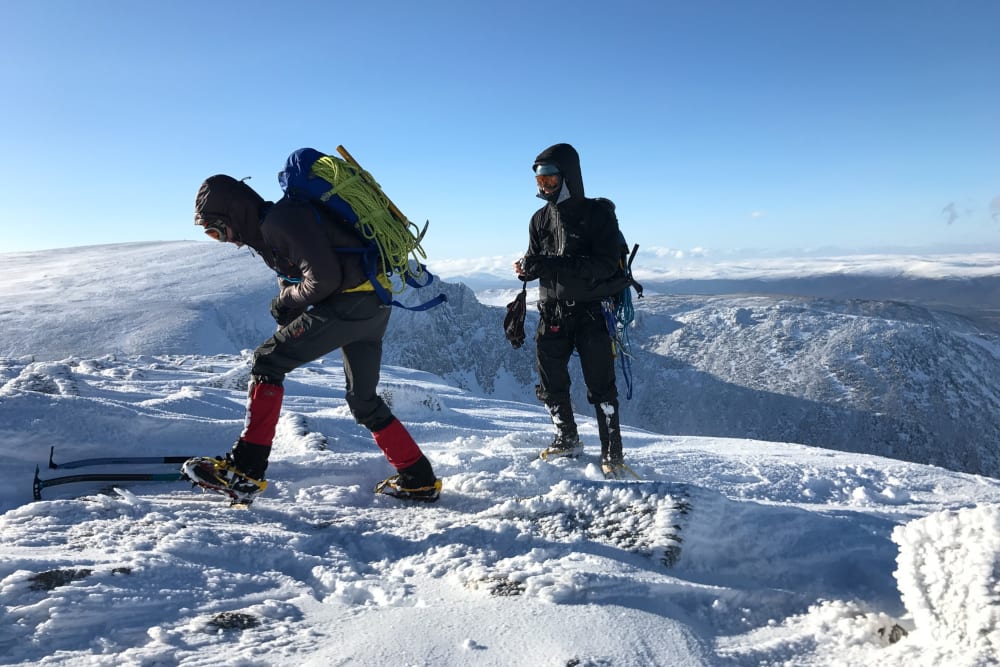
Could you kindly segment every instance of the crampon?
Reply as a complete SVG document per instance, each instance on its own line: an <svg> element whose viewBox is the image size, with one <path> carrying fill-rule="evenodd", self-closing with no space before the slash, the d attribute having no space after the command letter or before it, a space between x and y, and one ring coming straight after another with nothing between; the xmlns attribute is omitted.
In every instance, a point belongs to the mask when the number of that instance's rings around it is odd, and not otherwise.
<svg viewBox="0 0 1000 667"><path fill-rule="evenodd" d="M181 467L181 473L196 486L228 496L232 506L248 507L256 497L267 488L267 481L254 479L244 474L223 458L195 457L184 462Z"/></svg>

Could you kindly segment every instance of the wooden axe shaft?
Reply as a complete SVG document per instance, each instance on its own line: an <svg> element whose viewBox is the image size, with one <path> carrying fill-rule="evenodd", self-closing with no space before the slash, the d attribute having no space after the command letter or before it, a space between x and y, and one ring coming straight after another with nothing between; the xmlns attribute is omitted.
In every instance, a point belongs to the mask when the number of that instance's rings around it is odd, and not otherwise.
<svg viewBox="0 0 1000 667"><path fill-rule="evenodd" d="M344 160L351 164L360 170L364 169L343 145L338 145L336 151L342 156ZM385 197L390 211L399 221L405 224L409 223L408 220L384 192L382 193ZM372 183L372 186L379 187L377 183Z"/></svg>

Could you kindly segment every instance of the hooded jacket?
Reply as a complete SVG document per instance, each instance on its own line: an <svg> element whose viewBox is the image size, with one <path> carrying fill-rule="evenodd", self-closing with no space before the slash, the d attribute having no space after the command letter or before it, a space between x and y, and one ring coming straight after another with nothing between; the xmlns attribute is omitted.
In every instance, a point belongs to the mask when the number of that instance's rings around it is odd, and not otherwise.
<svg viewBox="0 0 1000 667"><path fill-rule="evenodd" d="M620 233L613 205L606 200L586 199L578 153L571 145L562 143L547 148L536 157L533 167L543 163L556 165L563 177L563 189L555 201L550 201L532 215L529 227L529 247L524 259L530 277L540 279L539 301L565 300L578 301L597 301L619 291L621 286L613 287L611 279L618 275L620 255Z"/></svg>
<svg viewBox="0 0 1000 667"><path fill-rule="evenodd" d="M331 213L302 201L284 197L276 203L266 201L247 184L225 175L215 175L203 182L196 197L195 223L200 225L202 220L221 219L226 223L237 241L257 251L268 266L285 279L279 296L281 305L292 310L303 310L333 295L359 286L367 281L360 256L352 253L336 253L335 248L363 247L364 243L350 226L333 218Z"/></svg>

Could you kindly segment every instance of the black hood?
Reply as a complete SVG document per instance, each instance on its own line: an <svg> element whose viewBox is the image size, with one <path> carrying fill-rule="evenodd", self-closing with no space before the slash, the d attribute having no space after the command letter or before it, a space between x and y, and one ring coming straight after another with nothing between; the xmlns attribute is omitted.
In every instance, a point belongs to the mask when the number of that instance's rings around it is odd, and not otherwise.
<svg viewBox="0 0 1000 667"><path fill-rule="evenodd" d="M571 199L579 200L585 198L585 193L578 153L572 145L565 143L561 143L549 147L544 150L536 157L532 168L541 163L553 164L558 168L569 191Z"/></svg>
<svg viewBox="0 0 1000 667"><path fill-rule="evenodd" d="M221 218L238 236L241 242L261 252L264 244L260 229L260 221L270 202L266 201L247 184L226 175L215 175L205 180L197 193L195 207L195 224L200 224L203 219Z"/></svg>

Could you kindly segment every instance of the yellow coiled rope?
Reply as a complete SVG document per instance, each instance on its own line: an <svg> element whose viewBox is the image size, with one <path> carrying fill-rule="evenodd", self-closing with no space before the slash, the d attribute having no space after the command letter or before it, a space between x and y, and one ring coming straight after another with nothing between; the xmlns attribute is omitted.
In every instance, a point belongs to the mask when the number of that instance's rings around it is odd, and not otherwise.
<svg viewBox="0 0 1000 667"><path fill-rule="evenodd" d="M316 160L310 173L335 185L321 198L325 201L335 194L348 203L359 219L355 226L363 237L377 246L381 259L384 273L398 275L401 279L401 287L390 287L393 293L402 292L406 287L405 279L408 275L419 279L423 273L423 262L427 256L420 243L421 234L419 228L409 220L396 218L390 210L390 202L370 173L334 156L324 156ZM411 255L415 262L409 262Z"/></svg>

